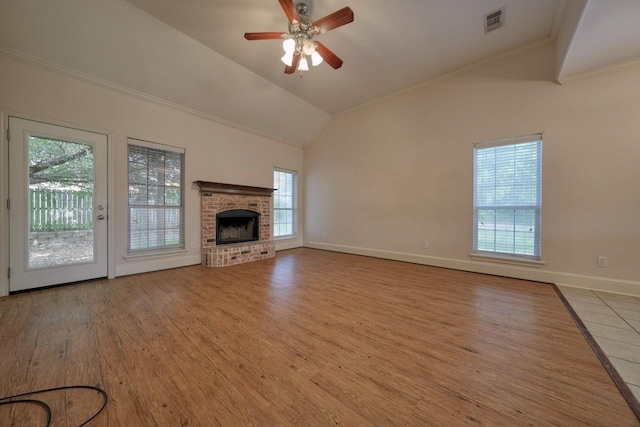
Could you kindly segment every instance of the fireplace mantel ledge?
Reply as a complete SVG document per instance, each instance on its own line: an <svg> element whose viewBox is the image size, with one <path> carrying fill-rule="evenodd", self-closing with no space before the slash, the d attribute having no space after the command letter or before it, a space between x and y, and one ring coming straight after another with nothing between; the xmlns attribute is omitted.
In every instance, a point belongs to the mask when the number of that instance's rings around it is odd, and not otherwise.
<svg viewBox="0 0 640 427"><path fill-rule="evenodd" d="M210 182L206 181L194 181L200 188L200 193L217 193L243 195L262 196L270 197L275 189L270 188L247 186L223 183Z"/></svg>

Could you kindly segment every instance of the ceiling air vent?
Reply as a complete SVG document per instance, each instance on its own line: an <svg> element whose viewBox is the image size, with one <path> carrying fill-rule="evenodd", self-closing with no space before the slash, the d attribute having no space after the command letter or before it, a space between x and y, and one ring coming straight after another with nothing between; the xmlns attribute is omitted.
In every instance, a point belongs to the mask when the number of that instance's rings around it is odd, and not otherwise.
<svg viewBox="0 0 640 427"><path fill-rule="evenodd" d="M500 9L488 14L484 16L484 22L485 34L490 32L499 28L503 25L504 19L504 7Z"/></svg>

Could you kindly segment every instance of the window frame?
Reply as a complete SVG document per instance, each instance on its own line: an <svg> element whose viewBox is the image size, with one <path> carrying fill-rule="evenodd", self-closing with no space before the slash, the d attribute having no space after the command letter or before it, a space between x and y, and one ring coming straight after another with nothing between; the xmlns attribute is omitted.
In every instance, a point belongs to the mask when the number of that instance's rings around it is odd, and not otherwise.
<svg viewBox="0 0 640 427"><path fill-rule="evenodd" d="M127 140L127 255L131 257L169 253L186 250L185 225L185 180L186 150L183 148L161 144L129 137ZM130 159L131 147L145 148L166 153L180 154L180 188L179 205L167 204L131 204L130 194L131 182L131 163ZM138 249L132 249L132 209L155 208L159 210L164 210L168 208L178 208L179 211L178 244L160 245ZM163 186L166 186L166 177L164 177ZM148 180L147 182L147 193L149 188ZM163 228L166 230L170 228Z"/></svg>
<svg viewBox="0 0 640 427"><path fill-rule="evenodd" d="M543 134L540 133L474 144L473 165L473 246L471 257L475 259L492 260L527 264L532 265L542 265L542 209L542 178L543 156ZM527 143L536 143L536 153L537 157L535 165L536 173L536 185L535 204L521 204L513 203L509 205L503 205L499 203L487 204L479 204L478 185L478 154L480 150L517 145ZM514 241L513 246L513 252L506 252L495 250L478 249L479 219L480 210L502 210L513 211L514 218L518 211L533 211L534 216L533 225L534 229L533 244L533 254L520 253L516 252L517 246L515 242L516 236L516 220L513 221L514 230L512 232ZM493 175L495 178L496 170Z"/></svg>
<svg viewBox="0 0 640 427"><path fill-rule="evenodd" d="M273 240L279 240L292 239L297 237L297 216L298 208L297 203L298 175L297 171L290 170L282 168L275 167L273 173L274 190L273 195ZM275 180L276 178L276 173L284 173L292 176L292 188L291 192L292 200L292 208L276 208L276 197L279 190L276 186ZM292 230L290 234L276 235L276 211L291 211L291 216L292 220L291 225Z"/></svg>

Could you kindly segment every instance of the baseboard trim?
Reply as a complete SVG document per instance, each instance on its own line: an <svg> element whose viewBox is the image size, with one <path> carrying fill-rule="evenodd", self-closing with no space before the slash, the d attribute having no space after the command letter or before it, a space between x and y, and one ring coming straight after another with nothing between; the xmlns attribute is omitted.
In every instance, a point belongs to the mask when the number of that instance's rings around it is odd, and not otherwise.
<svg viewBox="0 0 640 427"><path fill-rule="evenodd" d="M546 270L538 267L515 266L474 260L465 260L421 255L415 254L341 245L330 244L321 242L305 241L303 247L374 257L465 271L510 277L586 289L603 291L635 296L640 296L640 282L611 279L599 277L579 275Z"/></svg>
<svg viewBox="0 0 640 427"><path fill-rule="evenodd" d="M275 245L276 245L275 249L276 251L287 250L302 247L303 243L302 239L298 238L294 238L296 239L285 239L279 240L275 239Z"/></svg>
<svg viewBox="0 0 640 427"><path fill-rule="evenodd" d="M162 270L201 264L201 259L200 255L188 255L190 256L185 256L170 258L156 258L121 264L116 266L115 273L116 277Z"/></svg>

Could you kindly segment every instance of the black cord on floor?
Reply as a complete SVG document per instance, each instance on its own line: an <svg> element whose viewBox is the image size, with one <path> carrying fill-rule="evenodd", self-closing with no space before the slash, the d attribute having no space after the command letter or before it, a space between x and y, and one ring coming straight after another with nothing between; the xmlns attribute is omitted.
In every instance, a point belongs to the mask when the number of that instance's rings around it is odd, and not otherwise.
<svg viewBox="0 0 640 427"><path fill-rule="evenodd" d="M48 427L50 425L51 417L51 410L49 406L44 402L39 400L31 399L23 399L19 400L6 402L0 400L0 405L7 405L19 403L32 404L42 407L45 411L47 416L47 420L45 425Z"/></svg>
<svg viewBox="0 0 640 427"><path fill-rule="evenodd" d="M10 400L13 399L37 394L63 390L76 389L87 389L96 391L101 394L103 398L103 402L98 411L85 421L78 426L79 427L85 426L99 415L103 410L105 408L108 401L108 395L103 389L88 385L78 385L74 386L63 386L29 392L0 398L0 405L7 405L20 403L35 404L42 407L46 412L47 416L46 427L50 427L51 417L51 409L48 404L40 400L34 399L28 399Z"/></svg>

